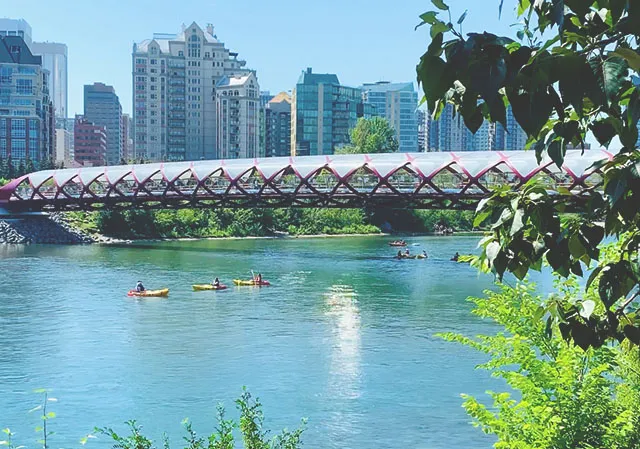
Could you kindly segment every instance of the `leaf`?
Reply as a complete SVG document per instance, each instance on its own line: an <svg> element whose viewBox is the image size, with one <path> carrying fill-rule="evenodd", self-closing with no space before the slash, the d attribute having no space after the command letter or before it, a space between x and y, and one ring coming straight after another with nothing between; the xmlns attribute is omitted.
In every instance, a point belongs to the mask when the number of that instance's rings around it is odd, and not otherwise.
<svg viewBox="0 0 640 449"><path fill-rule="evenodd" d="M553 20L558 26L559 30L562 31L564 27L564 0L553 0L552 5L552 16Z"/></svg>
<svg viewBox="0 0 640 449"><path fill-rule="evenodd" d="M635 71L640 73L640 56L637 52L633 50L628 48L620 47L610 54L625 59L630 67Z"/></svg>
<svg viewBox="0 0 640 449"><path fill-rule="evenodd" d="M512 226L510 232L510 234L512 237L523 229L524 225L523 220L525 213L524 209L517 209L514 215Z"/></svg>
<svg viewBox="0 0 640 449"><path fill-rule="evenodd" d="M590 318L594 311L596 306L595 302L591 300L587 300L587 301L582 302L581 307L580 314L583 318L588 319Z"/></svg>
<svg viewBox="0 0 640 449"><path fill-rule="evenodd" d="M443 0L431 0L432 2L438 9L446 11L449 10L449 7L445 4Z"/></svg>
<svg viewBox="0 0 640 449"><path fill-rule="evenodd" d="M431 26L430 32L430 36L434 39L437 35L451 30L450 26L442 22L438 22Z"/></svg>
<svg viewBox="0 0 640 449"><path fill-rule="evenodd" d="M512 109L513 114L519 125L523 128L527 135L537 137L542 129L549 119L553 111L553 103L551 98L546 90L533 92L529 93L525 92L516 92L509 90L508 96Z"/></svg>
<svg viewBox="0 0 640 449"><path fill-rule="evenodd" d="M453 80L445 62L441 58L427 54L424 54L417 68L418 81L422 86L430 113L435 110L436 101L442 98L447 91L453 84Z"/></svg>
<svg viewBox="0 0 640 449"><path fill-rule="evenodd" d="M633 343L637 345L640 345L640 329L637 327L630 325L626 325L623 330L624 333L627 338Z"/></svg>
<svg viewBox="0 0 640 449"><path fill-rule="evenodd" d="M594 342L595 333L587 326L582 323L575 321L571 326L571 334L575 343L582 349L586 351Z"/></svg>
<svg viewBox="0 0 640 449"><path fill-rule="evenodd" d="M464 10L466 11L461 15L457 21L458 26L459 25L463 23L466 18L467 14L468 14L468 10Z"/></svg>
<svg viewBox="0 0 640 449"><path fill-rule="evenodd" d="M619 120L611 116L604 119L600 119L594 122L590 126L590 128L593 133L595 137L601 145L608 147L612 140L619 132L620 128L620 124Z"/></svg>
<svg viewBox="0 0 640 449"><path fill-rule="evenodd" d="M52 419L56 417L56 413L52 411L50 413L49 411L46 415L47 418Z"/></svg>
<svg viewBox="0 0 640 449"><path fill-rule="evenodd" d="M613 57L603 61L593 58L589 63L600 88L604 93L609 104L616 102L618 94L628 74L628 65L625 59L617 57Z"/></svg>
<svg viewBox="0 0 640 449"><path fill-rule="evenodd" d="M499 243L495 241L486 246L485 253L490 264L492 264L494 260L495 260L501 249L501 247Z"/></svg>
<svg viewBox="0 0 640 449"><path fill-rule="evenodd" d="M420 15L421 23L418 24L415 28L416 30L420 27L426 24L432 25L439 21L437 18L438 13L434 11L430 11Z"/></svg>
<svg viewBox="0 0 640 449"><path fill-rule="evenodd" d="M557 166L561 169L563 164L566 153L566 147L564 139L559 139L552 141L547 150L548 155Z"/></svg>
<svg viewBox="0 0 640 449"><path fill-rule="evenodd" d="M535 321L539 321L545 315L546 311L545 307L541 306L540 305L534 314L533 319Z"/></svg>

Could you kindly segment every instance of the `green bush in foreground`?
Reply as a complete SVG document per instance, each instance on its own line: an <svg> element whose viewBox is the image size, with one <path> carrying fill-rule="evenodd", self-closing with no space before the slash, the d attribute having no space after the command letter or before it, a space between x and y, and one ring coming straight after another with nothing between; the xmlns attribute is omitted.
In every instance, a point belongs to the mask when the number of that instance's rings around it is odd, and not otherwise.
<svg viewBox="0 0 640 449"><path fill-rule="evenodd" d="M225 407L218 405L217 428L207 436L199 436L193 428L192 423L186 418L182 423L186 432L183 445L184 449L232 449L236 448L234 430L238 429L245 449L299 449L302 445L301 438L306 426L306 419L302 420L300 427L292 431L285 429L279 434L269 439L269 431L264 429L264 416L259 398L255 398L243 387L243 393L235 402L237 408L240 413L239 420L226 419ZM156 447L155 442L142 434L142 427L134 420L125 422L129 433L124 435L109 427L99 428L94 429L94 433L82 438L80 442L84 446L91 440L103 435L113 440L113 449L151 449ZM46 390L35 390L39 393L44 393L44 400L42 404L32 409L31 412L41 412L42 425L36 428L36 432L42 435L42 439L37 440L43 449L50 447L50 439L54 433L47 429L47 423L56 417L55 413L47 410L47 404L57 400L48 396ZM14 435L9 428L1 430L6 436L6 440L0 440L0 446L5 446L9 449L19 449L25 446L16 446L13 440ZM168 437L163 435L163 449L171 449Z"/></svg>
<svg viewBox="0 0 640 449"><path fill-rule="evenodd" d="M546 308L569 302L576 304L581 292L576 277L556 284L563 297L553 297L546 301L535 294L535 286L527 281L512 287L503 286L499 292L486 292L486 298L473 298L475 315L492 320L505 330L491 336L480 336L475 339L456 334L443 334L444 339L461 343L489 355L489 361L479 367L491 371L494 377L502 378L518 394L489 392L494 404L489 408L473 397L463 394L465 409L483 431L498 436L497 449L561 449L590 448L625 449L640 448L640 350L628 343L584 350L562 337L562 331L546 325L540 318ZM591 288L587 293L580 313L582 318L588 320L594 309L598 292Z"/></svg>

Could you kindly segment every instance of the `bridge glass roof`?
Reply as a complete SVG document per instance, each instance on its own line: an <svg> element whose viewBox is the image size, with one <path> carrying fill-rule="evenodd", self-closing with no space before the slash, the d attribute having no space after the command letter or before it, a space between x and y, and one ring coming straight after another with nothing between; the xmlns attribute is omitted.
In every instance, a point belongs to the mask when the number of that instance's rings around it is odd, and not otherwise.
<svg viewBox="0 0 640 449"><path fill-rule="evenodd" d="M613 157L610 153L600 150L568 151L562 170L546 157L539 165L533 152L396 153L392 154L316 156L182 162L121 166L76 168L36 172L16 180L0 189L0 204L24 203L55 208L58 202L66 208L79 205L115 202L126 203L172 200L196 201L201 199L220 200L231 199L274 200L287 198L288 205L295 205L296 201L316 197L328 201L349 196L358 197L364 202L383 197L393 199L443 196L456 196L461 199L485 194L495 185L509 183L516 188L534 177L538 177L552 189L562 186L577 194L601 182L601 177L592 167L594 162Z"/></svg>

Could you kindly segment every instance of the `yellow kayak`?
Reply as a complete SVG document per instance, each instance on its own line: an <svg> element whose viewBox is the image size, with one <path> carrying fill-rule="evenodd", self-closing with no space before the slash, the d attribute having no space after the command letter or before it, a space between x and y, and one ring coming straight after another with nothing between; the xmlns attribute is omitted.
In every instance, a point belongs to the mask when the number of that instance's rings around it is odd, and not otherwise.
<svg viewBox="0 0 640 449"><path fill-rule="evenodd" d="M167 287L166 289L154 290L145 290L144 292L140 292L133 290L132 290L128 292L128 296L133 297L167 297L169 294L169 290Z"/></svg>
<svg viewBox="0 0 640 449"><path fill-rule="evenodd" d="M219 290L223 290L228 289L226 285L221 284L217 287L215 287L211 284L205 284L203 285L192 285L193 290L196 291L206 291Z"/></svg>
<svg viewBox="0 0 640 449"><path fill-rule="evenodd" d="M256 281L252 280L242 280L234 279L233 281L236 286L269 286L271 282L267 281L263 280L260 284Z"/></svg>

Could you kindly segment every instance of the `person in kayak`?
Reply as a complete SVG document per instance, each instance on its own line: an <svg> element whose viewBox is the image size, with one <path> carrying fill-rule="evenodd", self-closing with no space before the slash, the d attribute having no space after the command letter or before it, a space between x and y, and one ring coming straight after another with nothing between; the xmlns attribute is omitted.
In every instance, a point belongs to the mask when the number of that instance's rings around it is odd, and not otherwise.
<svg viewBox="0 0 640 449"><path fill-rule="evenodd" d="M424 258L428 258L428 254L427 254L426 250L423 250L423 254Z"/></svg>
<svg viewBox="0 0 640 449"><path fill-rule="evenodd" d="M456 254L452 257L451 261L459 262L457 261L459 261L459 257L460 257L458 252L456 252Z"/></svg>
<svg viewBox="0 0 640 449"><path fill-rule="evenodd" d="M213 282L212 281L212 286L215 288L219 288L220 286L220 282L218 277L217 276Z"/></svg>
<svg viewBox="0 0 640 449"><path fill-rule="evenodd" d="M405 251L405 255L406 257L410 256L410 251L408 247Z"/></svg>
<svg viewBox="0 0 640 449"><path fill-rule="evenodd" d="M397 257L399 259L401 259L403 256L402 251L400 250L398 250Z"/></svg>
<svg viewBox="0 0 640 449"><path fill-rule="evenodd" d="M138 281L136 285L136 286L135 290L140 293L144 292L146 290L141 281Z"/></svg>
<svg viewBox="0 0 640 449"><path fill-rule="evenodd" d="M262 284L262 276L260 272L255 279L254 281L259 285Z"/></svg>

